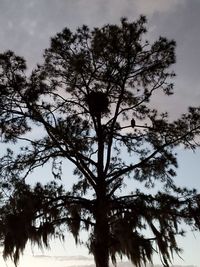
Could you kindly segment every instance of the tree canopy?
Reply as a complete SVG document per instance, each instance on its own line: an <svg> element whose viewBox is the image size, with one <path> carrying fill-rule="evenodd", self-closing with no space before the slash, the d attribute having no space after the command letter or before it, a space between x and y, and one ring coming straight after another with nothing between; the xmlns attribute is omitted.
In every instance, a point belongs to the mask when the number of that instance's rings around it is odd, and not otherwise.
<svg viewBox="0 0 200 267"><path fill-rule="evenodd" d="M173 94L173 79L175 75L171 67L175 62L175 41L161 37L152 44L145 40L146 26L146 19L143 15L134 23L122 18L120 25L107 25L91 30L85 25L72 32L67 28L51 39L51 45L44 53L44 62L27 75L25 60L10 51L0 54L0 124L1 142L8 143L8 150L0 159L1 190L0 223L0 237L4 250L4 256L13 258L17 262L28 241L41 247L48 247L51 237L62 237L66 229L72 233L77 243L81 242L79 232L84 229L88 231L88 239L85 245L93 255L97 267L108 267L110 258L116 264L116 256L127 256L137 267L151 261L154 253L159 253L163 265L168 266L173 257L173 253L181 253L176 240L177 235L183 235L182 222L197 230L200 230L200 198L196 190L177 187L172 179L176 176L177 161L176 147L193 150L199 146L200 122L200 107L192 107L178 119L171 121L167 112L160 112L151 105L152 96L161 90L166 97ZM49 161L52 165L52 173L55 179L44 185L40 180L34 186L25 182L34 170L43 166ZM68 178L62 174L62 167L68 160L74 165L74 184L71 190L67 190ZM141 183L140 189L134 187L123 190L128 178ZM153 188L158 182L162 184L162 188L154 194L147 193L145 189Z"/></svg>

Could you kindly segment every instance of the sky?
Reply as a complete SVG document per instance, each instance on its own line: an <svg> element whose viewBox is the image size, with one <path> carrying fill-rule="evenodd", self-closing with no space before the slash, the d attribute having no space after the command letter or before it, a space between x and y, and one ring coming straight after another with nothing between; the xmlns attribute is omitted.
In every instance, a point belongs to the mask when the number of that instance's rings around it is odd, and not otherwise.
<svg viewBox="0 0 200 267"><path fill-rule="evenodd" d="M136 20L140 14L146 15L148 19L148 38L153 41L161 35L173 39L177 42L177 47L176 52L177 58L177 62L174 68L177 75L175 79L175 95L164 100L159 96L154 101L155 106L161 109L168 110L173 117L176 117L182 113L187 111L188 106L200 106L200 51L200 0L88 0L0 0L0 53L9 49L26 59L30 71L37 63L42 62L42 55L45 48L49 47L49 41L51 36L60 31L65 27L75 30L79 25L86 24L92 27L97 26L101 26L108 23L118 23L121 17L126 17L130 20ZM176 179L177 184L186 185L189 187L194 187L200 190L200 166L199 162L200 156L200 151L195 153L180 150L178 160L179 164L178 175ZM184 250L182 256L184 260L175 257L174 264L189 265L195 265L200 267L200 257L199 253L200 243L200 234L196 233L188 233L187 237L179 241ZM72 243L72 238L67 236L68 240L68 244L60 244L52 245L52 250L44 253L47 257L37 259L37 266L50 266L50 261L56 260L51 257L54 256L87 255L86 249L76 248ZM26 250L24 259L30 261L35 265L35 259L32 255L30 248ZM74 261L70 264L80 266L80 260L78 263ZM64 261L59 266L69 266ZM23 259L18 267L24 267ZM14 266L7 262L7 266ZM0 266L6 266L4 262Z"/></svg>

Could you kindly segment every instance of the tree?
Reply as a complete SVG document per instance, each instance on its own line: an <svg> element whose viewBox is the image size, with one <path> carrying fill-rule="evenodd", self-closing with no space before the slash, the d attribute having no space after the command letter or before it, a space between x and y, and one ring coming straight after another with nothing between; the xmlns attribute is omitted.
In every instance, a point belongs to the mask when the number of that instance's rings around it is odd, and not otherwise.
<svg viewBox="0 0 200 267"><path fill-rule="evenodd" d="M66 28L51 39L51 47L44 52L44 63L33 70L30 76L26 75L26 65L24 60L10 51L0 54L0 125L2 142L10 144L6 154L1 157L0 165L2 194L1 192L0 232L5 257L11 256L16 264L28 240L40 246L48 246L51 237L62 237L65 229L72 233L76 242L80 242L79 232L86 228L89 236L86 245L94 257L97 267L108 267L110 258L116 264L116 255L122 256L126 255L137 266L151 261L154 251L160 254L163 265L168 266L174 253L179 253L180 249L176 242L176 236L185 233L181 229L181 222L185 223L196 229L200 230L200 198L196 191L178 187L173 183L173 178L176 174L177 163L176 148L180 146L186 149L196 149L199 145L200 123L200 108L190 107L188 112L175 121L170 121L168 113L159 112L151 106L152 95L161 90L167 97L173 93L172 79L175 75L170 66L175 63L175 41L161 37L152 44L144 40L146 20L142 15L135 23L122 19L120 25L107 25L101 28L95 28L91 31L87 26L83 26L74 33ZM51 161L54 180L45 185L38 183L31 187L25 179L36 169L46 164ZM124 193L123 186L127 183L127 178L141 182L141 188L153 188L159 181L164 186L154 195L133 187L131 192ZM67 181L62 176L62 165L67 161L74 163L74 182L72 190L66 190ZM18 143L21 147L18 153L12 151L12 144ZM64 181L63 186L58 179ZM40 134L34 135L38 130Z"/></svg>

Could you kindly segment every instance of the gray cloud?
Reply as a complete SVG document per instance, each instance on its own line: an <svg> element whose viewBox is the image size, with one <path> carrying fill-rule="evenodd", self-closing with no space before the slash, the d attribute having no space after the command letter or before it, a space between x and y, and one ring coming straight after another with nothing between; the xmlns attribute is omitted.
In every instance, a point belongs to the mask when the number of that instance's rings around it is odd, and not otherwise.
<svg viewBox="0 0 200 267"><path fill-rule="evenodd" d="M175 92L177 92L173 99L168 101L176 102L172 104L174 108L178 113L177 109L181 110L185 110L188 105L194 105L198 106L200 102L200 78L199 74L200 68L200 55L199 51L200 43L200 28L199 30L200 20L199 14L200 8L200 1L196 0L185 1L184 5L178 5L176 9L172 9L171 12L162 13L155 13L152 17L150 22L153 26L152 36L156 37L160 34L176 40L177 44L177 62L175 66L175 70L177 74L177 78L175 80Z"/></svg>
<svg viewBox="0 0 200 267"><path fill-rule="evenodd" d="M171 12L171 10L175 9L179 6L185 5L186 0L181 0L183 1L177 0L167 0L169 1L163 0L145 0L142 0L138 1L129 1L131 2L135 2L135 6L137 10L138 13L144 13L148 15L151 15L157 12L162 14L167 12Z"/></svg>
<svg viewBox="0 0 200 267"><path fill-rule="evenodd" d="M177 0L171 0L167 1L163 0L156 1L152 0L145 1L145 0L136 1L132 0L82 0L61 0L57 1L53 0L20 0L16 1L8 0L0 0L0 22L1 26L0 35L0 50L3 51L7 49L15 50L19 54L24 56L28 61L31 67L41 58L42 50L49 45L49 38L64 27L66 26L73 29L82 24L87 24L91 26L101 25L106 23L117 22L123 15L133 19L137 18L140 13L145 13L152 14L156 12L160 12L162 13L170 10L177 5ZM181 0L183 4L185 0Z"/></svg>
<svg viewBox="0 0 200 267"><path fill-rule="evenodd" d="M57 1L53 0L20 0L16 1L8 0L0 0L0 23L1 27L0 34L0 51L11 49L24 56L28 61L31 67L41 58L42 50L49 45L49 38L57 32L62 30L65 26L69 27L73 29L82 24L87 24L91 26L101 25L107 23L118 22L121 16L126 16L132 19L137 18L140 13L144 13L151 15L155 13L162 14L177 8L178 0L161 0L157 1L153 0L102 0L61 0ZM185 1L185 0L181 0L181 7Z"/></svg>

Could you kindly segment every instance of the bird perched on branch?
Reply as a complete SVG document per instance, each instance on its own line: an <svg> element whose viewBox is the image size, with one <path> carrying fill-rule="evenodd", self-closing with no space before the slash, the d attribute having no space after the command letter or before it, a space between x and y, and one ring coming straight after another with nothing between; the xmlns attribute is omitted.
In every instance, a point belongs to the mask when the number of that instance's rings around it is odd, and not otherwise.
<svg viewBox="0 0 200 267"><path fill-rule="evenodd" d="M131 122L131 127L134 128L135 126L135 121L132 117Z"/></svg>

